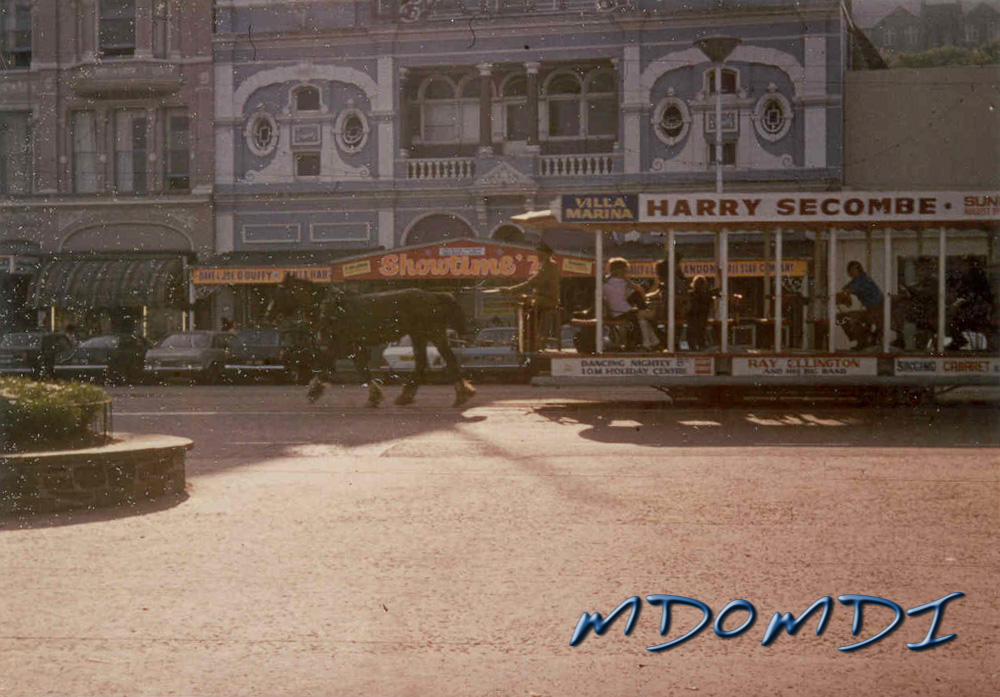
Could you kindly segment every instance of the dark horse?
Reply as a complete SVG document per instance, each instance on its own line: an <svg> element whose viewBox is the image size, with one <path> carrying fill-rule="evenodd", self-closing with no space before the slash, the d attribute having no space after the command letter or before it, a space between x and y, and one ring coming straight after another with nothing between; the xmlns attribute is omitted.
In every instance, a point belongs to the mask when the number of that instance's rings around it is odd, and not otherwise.
<svg viewBox="0 0 1000 697"><path fill-rule="evenodd" d="M460 405L475 395L475 388L461 376L461 367L447 340L447 327L463 332L466 318L452 294L409 289L368 294L351 294L334 285L318 284L296 278L289 274L281 282L267 311L268 319L294 315L301 312L322 346L326 367L331 368L337 356L350 356L369 391L368 406L375 407L385 398L381 389L372 378L367 347L388 343L408 334L412 341L416 365L415 372L395 402L398 406L412 403L428 367L427 342L434 343L446 363L446 374L455 387L455 406ZM314 402L323 392L322 375L315 375L310 383L308 395Z"/></svg>

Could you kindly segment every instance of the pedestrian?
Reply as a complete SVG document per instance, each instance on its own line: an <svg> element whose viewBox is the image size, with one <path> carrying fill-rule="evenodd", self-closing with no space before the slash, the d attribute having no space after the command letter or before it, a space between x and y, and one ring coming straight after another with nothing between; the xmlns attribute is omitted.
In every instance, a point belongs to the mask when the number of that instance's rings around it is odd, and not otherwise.
<svg viewBox="0 0 1000 697"><path fill-rule="evenodd" d="M718 296L718 291L709 287L706 277L699 275L694 277L691 283L686 320L687 324L687 339L689 351L700 351L705 349L707 344L707 327L714 301Z"/></svg>

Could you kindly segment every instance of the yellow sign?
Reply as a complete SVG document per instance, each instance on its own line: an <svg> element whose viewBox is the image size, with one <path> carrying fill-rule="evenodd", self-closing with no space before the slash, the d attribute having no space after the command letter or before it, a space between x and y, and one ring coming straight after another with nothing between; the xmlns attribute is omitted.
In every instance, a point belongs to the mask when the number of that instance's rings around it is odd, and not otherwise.
<svg viewBox="0 0 1000 697"><path fill-rule="evenodd" d="M569 258L563 258L562 263L562 270L567 272L590 275L593 275L593 262Z"/></svg>
<svg viewBox="0 0 1000 697"><path fill-rule="evenodd" d="M345 279L361 275L370 274L372 271L370 260L362 260L354 262L346 263L342 266L343 271L343 276Z"/></svg>
<svg viewBox="0 0 1000 697"><path fill-rule="evenodd" d="M285 267L277 268L257 267L255 268L196 268L192 270L192 280L195 285L275 284L280 283L286 274L290 274L298 278L315 282L332 282L332 271L330 267Z"/></svg>
<svg viewBox="0 0 1000 697"><path fill-rule="evenodd" d="M775 275L775 263L772 259L766 266L764 260L729 260L729 278L746 277L764 277L765 269L769 269L771 275ZM717 267L715 262L711 260L685 260L680 263L681 272L687 277L704 276L709 277L714 276ZM782 275L788 277L800 277L808 275L809 260L790 259L782 261ZM656 278L655 267L656 262L630 262L628 276L636 278Z"/></svg>

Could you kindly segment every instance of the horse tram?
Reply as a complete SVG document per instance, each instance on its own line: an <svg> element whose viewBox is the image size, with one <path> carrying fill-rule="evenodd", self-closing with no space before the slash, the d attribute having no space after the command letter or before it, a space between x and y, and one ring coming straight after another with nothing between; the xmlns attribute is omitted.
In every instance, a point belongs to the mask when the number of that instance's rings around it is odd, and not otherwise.
<svg viewBox="0 0 1000 697"><path fill-rule="evenodd" d="M569 320L576 327L578 351L554 350L537 341L531 347L548 370L531 380L538 386L649 386L676 396L704 397L724 402L744 396L792 395L860 395L886 403L912 403L962 386L1000 386L1000 323L995 303L998 296L997 224L1000 219L1000 192L853 192L705 193L563 195L547 209L514 216L515 225L534 230L574 230L594 238L593 316ZM656 265L659 292L649 296L651 309L634 297L630 311L609 307L610 279L621 259L604 259L604 233L653 230L665 236L664 255ZM640 330L643 322L656 333L656 344L651 347ZM529 307L520 322L530 330L533 317ZM643 265L629 263L626 277Z"/></svg>

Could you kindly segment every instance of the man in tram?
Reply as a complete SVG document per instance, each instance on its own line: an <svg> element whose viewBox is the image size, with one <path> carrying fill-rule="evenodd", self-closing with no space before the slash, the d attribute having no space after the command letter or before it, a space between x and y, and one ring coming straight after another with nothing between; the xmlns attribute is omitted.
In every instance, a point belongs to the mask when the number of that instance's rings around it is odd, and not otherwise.
<svg viewBox="0 0 1000 697"><path fill-rule="evenodd" d="M877 344L882 334L882 309L884 300L882 291L874 281L865 272L859 261L850 261L847 266L847 272L851 280L837 295L838 304L846 305L850 303L850 296L855 296L864 308L859 311L837 312L837 320L849 339L855 342L854 350L863 350Z"/></svg>
<svg viewBox="0 0 1000 697"><path fill-rule="evenodd" d="M952 337L950 348L954 350L962 349L968 342L965 332L983 334L989 344L993 342L992 319L994 312L994 299L989 280L980 262L976 257L967 256L962 259L962 268L954 284L953 299L949 298L948 334Z"/></svg>
<svg viewBox="0 0 1000 697"><path fill-rule="evenodd" d="M659 347L657 336L649 319L638 314L645 306L645 290L633 281L627 278L628 261L620 256L609 260L609 275L603 284L604 301L609 311L609 319L624 319L637 322L641 335L642 347L647 350L654 350Z"/></svg>
<svg viewBox="0 0 1000 697"><path fill-rule="evenodd" d="M521 296L521 303L529 306L533 304L538 312L538 322L537 335L540 345L544 346L545 340L557 338L559 334L560 274L558 266L552 258L553 252L552 248L542 240L536 247L539 257L539 265L535 274L522 283L502 289L507 292L525 293Z"/></svg>
<svg viewBox="0 0 1000 697"><path fill-rule="evenodd" d="M930 257L918 257L915 263L916 282L912 284L901 284L901 293L892 297L892 329L898 336L892 343L892 348L905 349L904 323L912 323L915 327L915 344L917 349L925 349L937 330L937 305L938 283L935 268L935 260Z"/></svg>

